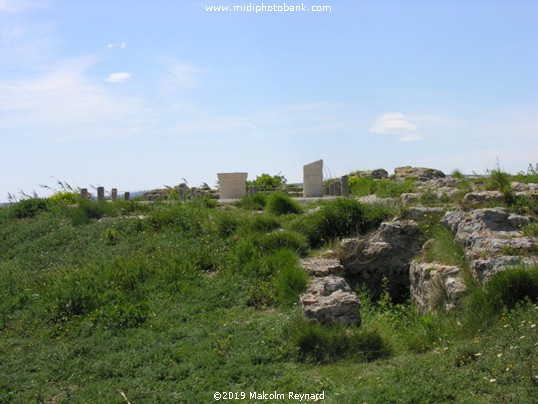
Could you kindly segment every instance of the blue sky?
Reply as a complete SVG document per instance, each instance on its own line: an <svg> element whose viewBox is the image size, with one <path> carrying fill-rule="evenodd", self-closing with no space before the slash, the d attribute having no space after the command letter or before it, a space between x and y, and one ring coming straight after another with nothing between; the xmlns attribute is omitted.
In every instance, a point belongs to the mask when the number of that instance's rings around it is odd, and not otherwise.
<svg viewBox="0 0 538 404"><path fill-rule="evenodd" d="M99 185L132 191L179 184L185 177L191 186L216 183L218 172L247 171L251 179L262 173L283 174L291 182L302 181L302 165L323 158L327 178L357 170L412 165L482 173L499 162L506 171L517 172L538 161L538 1L333 0L273 1L264 5L330 5L328 12L207 12L205 6L261 5L263 1L205 0L0 0L0 201L20 190L47 195L38 184L54 185L56 179L83 187Z"/></svg>

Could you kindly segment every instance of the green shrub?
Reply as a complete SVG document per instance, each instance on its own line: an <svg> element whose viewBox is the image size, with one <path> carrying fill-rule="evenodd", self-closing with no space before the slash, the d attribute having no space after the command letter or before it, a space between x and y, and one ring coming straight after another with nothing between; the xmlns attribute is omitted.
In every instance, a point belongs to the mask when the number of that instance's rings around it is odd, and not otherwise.
<svg viewBox="0 0 538 404"><path fill-rule="evenodd" d="M70 214L73 225L77 225L84 224L88 223L91 219L99 219L103 217L105 213L106 202L102 201L95 201L84 199L80 199L77 207L71 210Z"/></svg>
<svg viewBox="0 0 538 404"><path fill-rule="evenodd" d="M275 193L270 195L267 201L267 211L275 215L294 214L303 212L301 206L288 195L280 193Z"/></svg>
<svg viewBox="0 0 538 404"><path fill-rule="evenodd" d="M253 195L246 195L238 201L236 203L237 206L246 209L251 210L255 210L262 211L265 207L267 202L267 198L266 194L262 193L257 193Z"/></svg>
<svg viewBox="0 0 538 404"><path fill-rule="evenodd" d="M217 234L221 237L226 238L236 233L237 230L240 224L239 219L235 216L229 213L224 213L219 215L216 221L217 229Z"/></svg>
<svg viewBox="0 0 538 404"><path fill-rule="evenodd" d="M298 302L300 294L306 290L308 280L308 276L304 270L294 265L288 265L281 268L276 278L276 300L280 305L289 307Z"/></svg>
<svg viewBox="0 0 538 404"><path fill-rule="evenodd" d="M14 204L9 207L10 216L18 219L34 217L41 212L50 211L52 204L51 200L42 198L30 198L28 199L24 199Z"/></svg>
<svg viewBox="0 0 538 404"><path fill-rule="evenodd" d="M510 183L511 181L510 175L502 170L498 161L497 162L496 167L490 170L486 170L488 177L486 180L485 186L487 190L495 190L500 191L504 195L506 203L511 204L514 202L515 196Z"/></svg>
<svg viewBox="0 0 538 404"><path fill-rule="evenodd" d="M493 275L487 284L483 285L475 284L468 285L470 292L465 302L466 306L466 323L472 330L489 325L499 318L503 308L512 309L517 305L528 299L534 302L538 302L538 266L528 268L526 267L516 267L502 271Z"/></svg>
<svg viewBox="0 0 538 404"><path fill-rule="evenodd" d="M329 363L344 359L353 359L359 361L370 361L390 356L391 350L376 330L362 330L354 328L347 329L340 325L325 326L317 323L303 321L296 322L290 334L291 344L296 348L299 359L307 362L324 363Z"/></svg>
<svg viewBox="0 0 538 404"><path fill-rule="evenodd" d="M339 198L334 201L322 206L318 211L298 218L291 223L291 228L305 235L310 245L315 248L319 247L326 243L339 238L357 235L368 231L376 227L388 216L394 212L394 208L389 206L377 205L364 205L353 199L345 198Z"/></svg>
<svg viewBox="0 0 538 404"><path fill-rule="evenodd" d="M257 215L249 226L255 231L260 232L267 232L275 230L280 228L280 222L274 217L263 214L261 215Z"/></svg>

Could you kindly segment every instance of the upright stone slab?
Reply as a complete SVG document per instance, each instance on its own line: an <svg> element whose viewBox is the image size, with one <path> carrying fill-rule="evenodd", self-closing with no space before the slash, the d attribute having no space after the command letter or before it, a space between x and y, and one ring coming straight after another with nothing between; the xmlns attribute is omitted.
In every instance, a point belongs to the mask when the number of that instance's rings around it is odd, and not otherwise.
<svg viewBox="0 0 538 404"><path fill-rule="evenodd" d="M116 188L112 188L111 191L111 197L112 201L116 201L117 199L117 190Z"/></svg>
<svg viewBox="0 0 538 404"><path fill-rule="evenodd" d="M331 182L329 185L329 196L335 196L336 194L336 184L335 182Z"/></svg>
<svg viewBox="0 0 538 404"><path fill-rule="evenodd" d="M305 165L303 169L304 197L323 197L323 160L319 160L312 163Z"/></svg>
<svg viewBox="0 0 538 404"><path fill-rule="evenodd" d="M89 198L88 189L86 188L82 188L80 191L80 197L84 199L88 199Z"/></svg>
<svg viewBox="0 0 538 404"><path fill-rule="evenodd" d="M191 190L193 199L197 199L198 197L198 189L196 187L192 187Z"/></svg>
<svg viewBox="0 0 538 404"><path fill-rule="evenodd" d="M248 173L244 172L240 172L236 173L219 173L217 174L219 182L220 199L239 199L246 195L246 182Z"/></svg>
<svg viewBox="0 0 538 404"><path fill-rule="evenodd" d="M97 188L98 200L101 201L105 200L105 192L104 187L99 187Z"/></svg>
<svg viewBox="0 0 538 404"><path fill-rule="evenodd" d="M337 196L341 196L341 181L337 180L336 182L335 180L335 195Z"/></svg>
<svg viewBox="0 0 538 404"><path fill-rule="evenodd" d="M130 192L124 192L124 199L126 200L130 200Z"/></svg>
<svg viewBox="0 0 538 404"><path fill-rule="evenodd" d="M341 177L341 196L344 197L349 197L349 177L346 175Z"/></svg>

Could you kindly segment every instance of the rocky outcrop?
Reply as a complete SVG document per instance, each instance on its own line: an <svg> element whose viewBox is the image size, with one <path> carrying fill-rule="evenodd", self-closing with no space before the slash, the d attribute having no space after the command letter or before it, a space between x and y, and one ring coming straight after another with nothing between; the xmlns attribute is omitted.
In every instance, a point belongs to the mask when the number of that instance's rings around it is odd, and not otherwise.
<svg viewBox="0 0 538 404"><path fill-rule="evenodd" d="M312 257L310 258L306 258L301 261L301 265L306 272L313 276L318 277L322 277L330 275L343 276L344 270L338 259L334 258L328 258Z"/></svg>
<svg viewBox="0 0 538 404"><path fill-rule="evenodd" d="M410 279L409 274L410 263L413 257L420 252L423 240L418 224L412 221L395 221L382 223L379 229L364 238L345 239L341 241L338 253L340 261L343 265L346 278L353 284L365 285L375 298L379 297L383 290L383 279L387 278L389 291L394 301L403 301L409 294Z"/></svg>
<svg viewBox="0 0 538 404"><path fill-rule="evenodd" d="M360 308L360 302L357 296L343 277L332 275L316 277L310 281L307 291L302 295L300 299L305 317L311 321L325 324L340 323L344 325L359 325L361 321L359 310Z"/></svg>
<svg viewBox="0 0 538 404"><path fill-rule="evenodd" d="M512 214L506 208L491 208L489 209L479 209L469 212L447 212L442 221L445 225L449 226L455 236L455 240L464 246L466 257L470 264L474 277L481 282L485 282L494 274L520 262L530 265L538 262L538 237L523 236L520 230L531 221L528 217Z"/></svg>
<svg viewBox="0 0 538 404"><path fill-rule="evenodd" d="M365 171L358 171L354 173L354 175L360 178L387 179L389 176L388 172L384 169L380 168L381 169L377 169Z"/></svg>
<svg viewBox="0 0 538 404"><path fill-rule="evenodd" d="M406 166L404 167L399 167L395 168L394 175L396 179L400 179L411 178L415 179L419 181L426 181L431 180L437 178L444 178L445 174L441 171L436 169L429 168L417 167Z"/></svg>
<svg viewBox="0 0 538 404"><path fill-rule="evenodd" d="M410 288L411 297L417 308L420 312L431 312L440 310L449 311L457 307L459 301L466 293L467 289L461 273L461 269L457 266L448 266L435 263L427 263L412 261L410 268L410 279L411 283Z"/></svg>

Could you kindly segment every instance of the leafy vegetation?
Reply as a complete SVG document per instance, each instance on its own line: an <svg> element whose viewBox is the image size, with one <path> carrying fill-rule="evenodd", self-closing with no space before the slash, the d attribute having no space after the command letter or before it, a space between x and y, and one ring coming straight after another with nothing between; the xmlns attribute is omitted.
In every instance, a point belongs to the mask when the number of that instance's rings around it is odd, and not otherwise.
<svg viewBox="0 0 538 404"><path fill-rule="evenodd" d="M267 202L267 212L277 215L292 214L301 213L302 209L300 205L288 195L280 193L274 193L269 196Z"/></svg>

